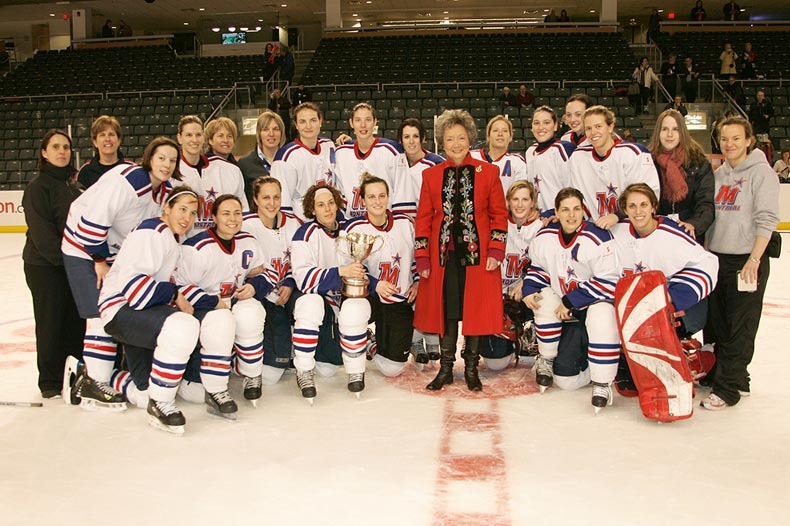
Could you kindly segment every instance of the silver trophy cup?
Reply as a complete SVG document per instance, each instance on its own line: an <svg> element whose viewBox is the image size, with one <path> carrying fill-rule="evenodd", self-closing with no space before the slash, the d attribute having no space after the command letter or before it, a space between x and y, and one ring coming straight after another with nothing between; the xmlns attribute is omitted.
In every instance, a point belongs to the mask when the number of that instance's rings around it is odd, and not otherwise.
<svg viewBox="0 0 790 526"><path fill-rule="evenodd" d="M369 255L381 249L384 243L384 239L380 236L361 233L350 233L336 237L336 243L338 252L350 258L356 262L360 263L366 259ZM366 276L362 278L342 278L342 295L349 298L363 298L369 295L367 289L369 284L369 280ZM377 247L377 242L380 242Z"/></svg>

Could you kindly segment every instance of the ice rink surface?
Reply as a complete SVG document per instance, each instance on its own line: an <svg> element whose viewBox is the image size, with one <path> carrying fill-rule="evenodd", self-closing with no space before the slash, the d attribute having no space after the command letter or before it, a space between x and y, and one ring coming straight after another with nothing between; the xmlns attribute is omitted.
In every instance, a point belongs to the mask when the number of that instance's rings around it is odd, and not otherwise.
<svg viewBox="0 0 790 526"><path fill-rule="evenodd" d="M573 393L551 389L540 396L527 363L499 373L482 370L483 393L470 394L463 384L461 363L456 364L456 383L435 395L424 390L436 369L417 370L410 364L400 379L384 379L368 361L367 387L359 401L346 390L346 374L317 379L318 396L312 408L299 396L293 373L287 373L277 386L267 387L256 410L243 400L239 379L232 379L231 392L240 404L238 420L231 422L207 415L205 406L178 401L187 419L186 434L179 437L148 427L145 411L133 408L121 414L90 413L57 400L44 401L44 408L0 407L0 525L228 525L251 524L308 526L537 525L790 525L790 420L787 416L790 316L790 255L774 260L752 367L752 396L725 411L713 413L697 407L691 420L662 425L644 419L635 400L615 396L614 405L593 417L589 387ZM22 234L0 234L0 287L4 304L0 316L0 401L41 401L36 385L34 330L31 301L21 267ZM708 391L697 389L697 401Z"/></svg>

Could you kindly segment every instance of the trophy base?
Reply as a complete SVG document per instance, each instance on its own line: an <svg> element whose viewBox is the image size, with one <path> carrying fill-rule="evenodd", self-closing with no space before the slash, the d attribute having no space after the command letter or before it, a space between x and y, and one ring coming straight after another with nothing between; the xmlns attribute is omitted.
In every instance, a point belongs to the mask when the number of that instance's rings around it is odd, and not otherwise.
<svg viewBox="0 0 790 526"><path fill-rule="evenodd" d="M342 278L343 286L341 292L344 297L349 298L364 298L369 295L368 290L369 280L365 278L365 279Z"/></svg>

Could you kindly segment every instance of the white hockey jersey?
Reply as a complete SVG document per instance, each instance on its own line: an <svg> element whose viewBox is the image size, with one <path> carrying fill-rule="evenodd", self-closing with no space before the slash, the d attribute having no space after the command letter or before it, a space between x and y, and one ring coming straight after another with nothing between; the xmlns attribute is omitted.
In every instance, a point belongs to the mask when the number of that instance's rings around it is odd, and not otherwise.
<svg viewBox="0 0 790 526"><path fill-rule="evenodd" d="M533 184L538 194L536 206L540 212L555 209L554 200L558 192L562 189L570 186L570 175L567 162L575 149L574 143L562 141L556 141L541 150L536 142L526 150L527 177Z"/></svg>
<svg viewBox="0 0 790 526"><path fill-rule="evenodd" d="M336 186L336 178L335 174L336 156L334 144L331 140L324 138L319 138L315 150L311 150L297 139L285 145L276 153L274 162L272 166L271 175L279 180L282 186L282 210L295 215L303 221L307 220L303 211L302 202L305 194L312 185L321 184L332 186Z"/></svg>
<svg viewBox="0 0 790 526"><path fill-rule="evenodd" d="M68 215L62 243L62 250L65 255L98 261L107 260L111 262L129 233L143 221L160 215L165 199L171 188L169 181L153 189L149 173L142 168L131 163L123 163L111 169L72 203Z"/></svg>
<svg viewBox="0 0 790 526"><path fill-rule="evenodd" d="M509 220L505 256L501 266L503 291L504 293L512 285L525 277L529 265L528 248L530 243L543 225L540 219L536 219L531 222L525 224L520 227L511 220Z"/></svg>
<svg viewBox="0 0 790 526"><path fill-rule="evenodd" d="M618 201L620 193L631 184L645 183L652 188L656 195L660 197L659 178L650 152L641 144L616 140L614 144L602 159L589 144L577 148L570 157L568 164L570 170L571 186L580 190L584 197L584 208L586 216L593 221L602 216L618 212Z"/></svg>
<svg viewBox="0 0 790 526"><path fill-rule="evenodd" d="M199 233L184 242L181 249L181 256L175 278L181 293L196 309L214 309L218 302L218 296L227 301L229 306L234 293L247 282L251 283L255 289L255 298L260 300L266 297L274 287L274 278L269 269L247 280L247 275L254 269L264 264L263 253L257 240L250 234L243 231L236 234L231 242L230 250L226 249L213 230L209 229Z"/></svg>
<svg viewBox="0 0 790 526"><path fill-rule="evenodd" d="M445 159L434 153L424 150L425 156L421 159L408 167L408 177L411 184L411 191L415 201L415 213L412 218L416 217L416 208L419 204L419 198L422 185L423 175L423 171L428 168L444 162Z"/></svg>
<svg viewBox="0 0 790 526"><path fill-rule="evenodd" d="M109 272L105 277L99 297L99 313L103 324L108 324L125 304L135 310L141 310L158 305L168 304L175 298L176 286L172 280L180 255L179 245L173 232L160 218L152 218L144 221L128 235Z"/></svg>
<svg viewBox="0 0 790 526"><path fill-rule="evenodd" d="M337 313L341 302L342 281L338 269L341 264L341 260L336 247L337 232L331 232L323 227L316 221L310 221L299 228L293 240L291 258L293 274L298 289L304 293L314 293L324 296Z"/></svg>
<svg viewBox="0 0 790 526"><path fill-rule="evenodd" d="M718 269L718 258L703 248L674 221L666 217L659 216L657 229L645 237L640 237L627 219L611 227L617 252L621 277L650 270L659 270L667 277L669 294L676 310L686 310L708 296L716 285Z"/></svg>
<svg viewBox="0 0 790 526"><path fill-rule="evenodd" d="M231 162L217 155L211 154L207 156L201 156L201 161L198 166L193 166L182 157L179 163L179 170L183 177L181 181L174 181L174 186L188 185L197 193L199 201L198 214L194 224L187 237L191 237L213 226L213 221L211 215L211 209L217 197L224 194L231 194L237 196L241 201L243 211L250 210L244 189L244 178L238 166Z"/></svg>
<svg viewBox="0 0 790 526"><path fill-rule="evenodd" d="M503 193L506 195L509 188L513 182L523 179L527 179L527 171L525 159L521 154L508 152L496 159L492 158L487 150L483 149L477 149L469 151L473 158L493 164L499 168L499 174L503 189Z"/></svg>
<svg viewBox="0 0 790 526"><path fill-rule="evenodd" d="M583 222L569 243L564 243L559 222L551 223L539 231L530 244L528 250L530 265L522 290L524 296L537 292L548 286L560 297L566 296L575 309L579 309L599 301L612 301L619 274L617 256L611 234L588 222Z"/></svg>
<svg viewBox="0 0 790 526"><path fill-rule="evenodd" d="M414 224L412 218L405 214L388 212L387 224L381 228L372 224L367 215L355 218L346 222L340 235L357 232L381 237L383 241L377 242L376 246L382 243L380 249L370 254L368 258L362 262L367 269L373 290L381 279L394 284L398 287L399 291L388 298L378 297L382 303L399 303L407 300L405 295L408 290L418 279L414 254ZM351 259L342 255L343 264L352 263Z"/></svg>
<svg viewBox="0 0 790 526"><path fill-rule="evenodd" d="M568 142L576 146L589 145L590 143L585 135L578 136L573 130L568 130L561 136L560 140L563 141Z"/></svg>
<svg viewBox="0 0 790 526"><path fill-rule="evenodd" d="M254 236L260 247L266 268L271 269L276 277L276 283L278 287L282 285L297 288L293 277L291 261L291 247L293 239L302 222L295 216L281 211L274 229L266 227L256 213L251 212L244 214L242 230ZM279 298L275 291L267 299L273 302Z"/></svg>
<svg viewBox="0 0 790 526"><path fill-rule="evenodd" d="M360 193L361 175L367 172L386 181L389 188L391 210L416 216L416 197L411 194L412 186L408 184L408 164L400 144L387 138L376 138L370 149L362 156L356 141L336 147L336 165L335 170L337 186L346 201L345 218L359 217L365 215L365 208Z"/></svg>

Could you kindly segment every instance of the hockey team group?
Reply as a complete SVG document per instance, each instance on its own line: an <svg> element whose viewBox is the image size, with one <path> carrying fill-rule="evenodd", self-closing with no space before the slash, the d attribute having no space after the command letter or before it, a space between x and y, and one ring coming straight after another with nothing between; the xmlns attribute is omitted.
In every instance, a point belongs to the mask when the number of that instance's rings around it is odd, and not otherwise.
<svg viewBox="0 0 790 526"><path fill-rule="evenodd" d="M691 417L694 380L712 388L700 405L713 411L731 406L750 393L749 370L769 268L769 241L778 221L778 181L761 151L752 149L753 134L748 121L733 117L719 124L724 163L715 173L676 110L661 113L649 148L623 140L614 132L614 113L577 94L568 100L564 121L570 129L557 139L560 120L547 105L535 109L532 119L533 145L523 154L508 152L514 129L506 116L493 117L486 128L487 147L478 149L474 119L464 110L447 110L437 119L434 133L446 159L425 150L426 131L419 119L405 119L395 141L376 136L375 108L359 102L349 114L354 137L341 136L336 143L320 136L322 113L317 104L301 103L292 112L298 138L285 145L285 125L276 113L265 111L258 119L256 148L237 162L230 153L237 135L232 120L220 117L205 126L196 115L181 118L176 141L160 136L147 145L140 165L120 159L80 194L62 183L72 178L70 137L50 130L41 145L41 173L24 192L29 231L23 259L34 302L39 356L46 338L57 338L64 349L77 339L80 349L65 357L62 398L87 409L120 411L132 405L147 410L150 425L181 434L186 421L175 400L204 403L211 414L235 420L239 406L227 390L231 373L241 377L244 399L255 406L265 385L275 384L292 367L302 396L312 404L318 394L315 376L330 377L344 366L350 392L361 395L368 361L384 376L399 376L411 357L416 367L438 360L438 373L426 389L439 390L452 382L459 330L463 336L464 381L470 391L484 390L477 370L481 356L490 371L502 370L517 360L522 345L509 329L531 327L537 338L535 378L540 390L592 388L591 401L596 413L613 402L613 388L626 396L638 396L645 416L664 421ZM37 297L44 261L61 261L42 248L60 233L46 224L46 200L66 199L61 255L64 281L86 330L75 337L71 322L49 323ZM92 136L120 130L115 119L105 116ZM55 288L58 274L50 269L46 281ZM693 335L704 330L704 347Z"/></svg>

